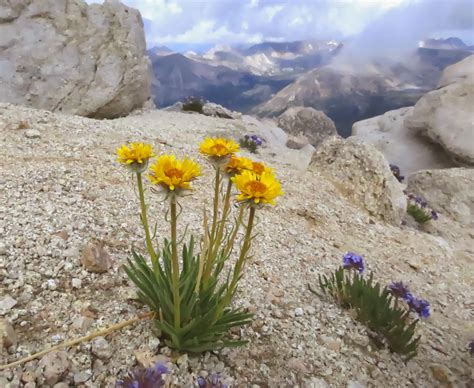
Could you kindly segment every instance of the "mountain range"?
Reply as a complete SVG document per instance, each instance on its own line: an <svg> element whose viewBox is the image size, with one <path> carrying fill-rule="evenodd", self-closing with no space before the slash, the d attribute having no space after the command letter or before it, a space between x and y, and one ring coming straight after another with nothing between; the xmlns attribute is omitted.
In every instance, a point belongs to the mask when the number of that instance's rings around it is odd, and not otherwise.
<svg viewBox="0 0 474 388"><path fill-rule="evenodd" d="M156 106L165 107L190 96L197 96L238 111L265 116L276 116L291 106L309 106L324 111L335 123L341 136L348 136L353 122L384 113L389 110L412 105L427 91L435 88L442 71L447 66L457 62L471 54L474 50L457 38L429 39L419 43L419 47L412 50L412 55L399 60L368 59L362 64L348 60L344 54L344 43L332 41L265 42L249 46L216 46L202 54L190 51L183 54L176 53L166 47L156 47L148 51L153 70L153 95Z"/></svg>

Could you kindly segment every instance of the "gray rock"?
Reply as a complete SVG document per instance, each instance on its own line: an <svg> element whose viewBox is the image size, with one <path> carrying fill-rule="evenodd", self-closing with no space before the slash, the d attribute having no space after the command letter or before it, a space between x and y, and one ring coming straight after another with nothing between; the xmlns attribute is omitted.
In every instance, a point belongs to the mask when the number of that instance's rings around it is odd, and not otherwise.
<svg viewBox="0 0 474 388"><path fill-rule="evenodd" d="M4 314L13 308L17 303L18 302L9 295L5 295L0 301L0 314Z"/></svg>
<svg viewBox="0 0 474 388"><path fill-rule="evenodd" d="M243 115L239 112L232 111L218 104L213 103L209 102L206 102L203 106L203 114L207 116L217 117L231 119L241 119Z"/></svg>
<svg viewBox="0 0 474 388"><path fill-rule="evenodd" d="M49 110L100 118L110 118L122 116L143 105L149 99L151 82L149 59L146 55L143 22L138 11L115 1L89 5L82 0L19 0L2 4L0 22L0 64L0 85L0 101Z"/></svg>
<svg viewBox="0 0 474 388"><path fill-rule="evenodd" d="M409 176L407 189L408 191L424 197L431 208L465 225L474 224L474 169L462 168L450 168L452 169L430 170L420 171Z"/></svg>
<svg viewBox="0 0 474 388"><path fill-rule="evenodd" d="M439 81L437 87L440 88L448 85L454 83L464 82L466 81L470 82L474 82L474 55L470 55L470 56L457 63L456 63L445 68Z"/></svg>
<svg viewBox="0 0 474 388"><path fill-rule="evenodd" d="M35 129L27 129L25 132L25 137L30 139L39 138L41 137L41 132Z"/></svg>
<svg viewBox="0 0 474 388"><path fill-rule="evenodd" d="M286 144L291 148L295 148L295 144L311 144L316 147L329 137L338 136L334 122L323 112L307 107L291 107L277 118L277 124L286 132L292 136L291 140L291 144Z"/></svg>
<svg viewBox="0 0 474 388"><path fill-rule="evenodd" d="M457 82L451 83L439 89L430 92L425 95L416 103L411 116L406 118L405 125L408 129L428 138L442 147L453 159L457 163L461 165L474 165L474 109L474 81L471 77ZM450 67L452 72L456 71L457 67L465 68L465 63L470 57L463 61ZM446 83L450 77L446 77L442 84ZM469 59L468 65L473 61Z"/></svg>
<svg viewBox="0 0 474 388"><path fill-rule="evenodd" d="M112 355L113 351L110 345L104 337L98 337L93 341L92 346L92 353L100 359L105 360L109 359Z"/></svg>
<svg viewBox="0 0 474 388"><path fill-rule="evenodd" d="M383 154L389 163L399 166L403 175L407 175L420 170L429 169L454 167L455 165L447 153L439 145L427 140L427 139L408 129L404 124L405 119L411 116L414 108L408 107L386 112L385 114L354 123L352 129L352 135L361 140L372 145Z"/></svg>
<svg viewBox="0 0 474 388"><path fill-rule="evenodd" d="M81 258L81 262L86 269L91 272L100 273L106 272L110 268L112 264L111 257L100 244L95 244L89 243L84 247Z"/></svg>
<svg viewBox="0 0 474 388"><path fill-rule="evenodd" d="M0 350L7 349L12 346L15 348L18 342L18 338L13 328L13 327L8 320L2 319L0 321Z"/></svg>
<svg viewBox="0 0 474 388"><path fill-rule="evenodd" d="M403 192L402 187L393 175L383 155L372 146L353 138L345 139L336 138L328 140L321 145L313 156L309 169L316 169L334 183L343 195L350 199L356 204L366 209L371 215L379 217L389 223L399 225L406 210L406 198Z"/></svg>
<svg viewBox="0 0 474 388"><path fill-rule="evenodd" d="M47 354L40 360L38 365L45 380L47 384L52 385L56 383L65 375L69 368L69 363L66 352L62 351L54 351Z"/></svg>

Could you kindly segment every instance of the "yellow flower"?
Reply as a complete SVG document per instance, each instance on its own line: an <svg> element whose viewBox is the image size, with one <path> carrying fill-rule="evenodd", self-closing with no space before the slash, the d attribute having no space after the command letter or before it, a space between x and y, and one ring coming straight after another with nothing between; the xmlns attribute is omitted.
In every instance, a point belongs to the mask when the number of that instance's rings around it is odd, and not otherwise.
<svg viewBox="0 0 474 388"><path fill-rule="evenodd" d="M178 161L174 155L162 155L150 166L151 173L147 176L153 184L159 185L171 191L182 189L191 189L190 182L200 175L201 173L199 165L192 160L187 158Z"/></svg>
<svg viewBox="0 0 474 388"><path fill-rule="evenodd" d="M121 163L127 165L146 165L149 159L154 156L152 145L143 143L130 143L128 146L124 144L119 148L117 150L118 157L117 160Z"/></svg>
<svg viewBox="0 0 474 388"><path fill-rule="evenodd" d="M240 173L244 170L251 170L252 168L252 163L253 163L250 159L243 157L238 157L234 155L232 155L229 161L225 167L225 172L230 175L234 175Z"/></svg>
<svg viewBox="0 0 474 388"><path fill-rule="evenodd" d="M265 171L260 175L250 171L246 170L241 173L241 174L231 178L232 180L240 191L240 193L237 197L237 201L248 201L257 204L264 204L268 203L274 205L274 199L278 196L282 195L281 185L272 172Z"/></svg>
<svg viewBox="0 0 474 388"><path fill-rule="evenodd" d="M249 169L251 171L258 175L262 175L264 172L273 173L273 169L265 165L264 163L260 162L251 161L251 165Z"/></svg>
<svg viewBox="0 0 474 388"><path fill-rule="evenodd" d="M200 152L205 155L212 158L220 158L228 156L233 154L239 151L239 145L235 141L222 138L207 138L200 144Z"/></svg>

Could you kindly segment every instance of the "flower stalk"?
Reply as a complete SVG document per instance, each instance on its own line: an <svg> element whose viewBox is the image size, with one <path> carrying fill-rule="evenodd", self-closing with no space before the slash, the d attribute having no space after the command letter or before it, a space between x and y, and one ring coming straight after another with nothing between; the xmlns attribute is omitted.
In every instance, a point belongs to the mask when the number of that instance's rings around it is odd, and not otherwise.
<svg viewBox="0 0 474 388"><path fill-rule="evenodd" d="M180 276L179 271L179 266L177 246L177 208L176 199L173 194L170 199L170 213L171 235L172 266L172 286L174 314L174 325L176 329L179 329L181 320L180 315L180 287L179 280Z"/></svg>
<svg viewBox="0 0 474 388"><path fill-rule="evenodd" d="M147 209L144 196L144 191L141 172L136 172L137 180L137 184L138 188L141 211L140 218L144 228L145 233L146 245L148 252L153 263L157 261L157 256L155 251L153 247L147 216Z"/></svg>

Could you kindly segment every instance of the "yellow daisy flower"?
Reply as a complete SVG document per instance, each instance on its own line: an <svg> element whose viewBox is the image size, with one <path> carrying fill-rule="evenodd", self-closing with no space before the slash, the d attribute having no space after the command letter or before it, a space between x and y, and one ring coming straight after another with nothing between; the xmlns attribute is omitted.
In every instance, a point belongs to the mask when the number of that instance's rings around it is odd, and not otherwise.
<svg viewBox="0 0 474 388"><path fill-rule="evenodd" d="M192 160L187 158L183 160L179 160L173 155L162 155L150 166L151 173L147 176L153 184L159 185L171 191L174 191L182 189L191 189L190 182L201 175L200 166Z"/></svg>
<svg viewBox="0 0 474 388"><path fill-rule="evenodd" d="M130 143L128 146L124 144L119 148L117 150L118 160L121 164L130 165L143 165L147 163L150 158L154 156L153 148L151 144L139 143Z"/></svg>
<svg viewBox="0 0 474 388"><path fill-rule="evenodd" d="M273 173L273 169L265 165L264 163L260 162L251 161L251 165L248 169L258 175L262 175L264 172Z"/></svg>
<svg viewBox="0 0 474 388"><path fill-rule="evenodd" d="M229 161L224 168L226 173L230 175L234 175L240 173L244 170L251 170L252 168L252 163L253 163L250 159L243 157L238 157L234 155L232 155Z"/></svg>
<svg viewBox="0 0 474 388"><path fill-rule="evenodd" d="M237 201L248 201L257 204L264 204L268 203L273 205L275 204L274 199L283 194L280 183L271 172L265 171L260 175L248 170L244 170L241 174L237 175L231 179L240 191L240 193L237 197Z"/></svg>
<svg viewBox="0 0 474 388"><path fill-rule="evenodd" d="M200 152L204 155L213 158L219 159L234 154L239 151L239 144L232 140L221 138L207 138L200 144Z"/></svg>

